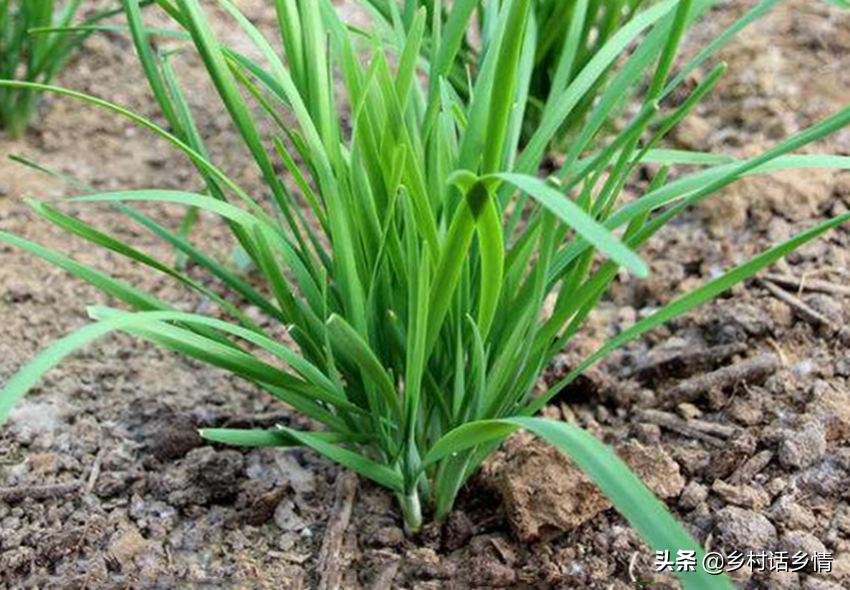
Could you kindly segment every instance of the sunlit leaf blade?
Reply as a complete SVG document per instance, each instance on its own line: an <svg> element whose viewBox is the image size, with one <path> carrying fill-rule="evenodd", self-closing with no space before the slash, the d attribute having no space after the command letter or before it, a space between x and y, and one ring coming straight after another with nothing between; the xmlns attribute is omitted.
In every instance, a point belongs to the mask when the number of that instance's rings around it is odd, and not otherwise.
<svg viewBox="0 0 850 590"><path fill-rule="evenodd" d="M199 430L199 434L205 439L213 442L235 446L250 447L288 447L305 446L302 442L284 430L280 429L272 430L266 430L205 428ZM315 439L324 441L331 444L365 442L365 438L361 436L334 433L330 432L315 432L311 434Z"/></svg>
<svg viewBox="0 0 850 590"><path fill-rule="evenodd" d="M648 267L639 257L601 225L593 219L580 207L573 202L565 195L538 179L529 176L517 174L498 174L499 178L517 187L531 196L601 251L627 268L638 277L646 277L648 273Z"/></svg>

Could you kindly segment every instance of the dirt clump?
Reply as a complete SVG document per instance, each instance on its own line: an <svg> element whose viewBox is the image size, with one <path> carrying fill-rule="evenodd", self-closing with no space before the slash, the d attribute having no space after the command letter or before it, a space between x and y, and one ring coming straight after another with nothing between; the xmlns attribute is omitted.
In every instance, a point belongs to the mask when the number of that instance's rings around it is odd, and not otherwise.
<svg viewBox="0 0 850 590"><path fill-rule="evenodd" d="M799 429L788 434L782 441L779 446L778 458L780 463L789 470L798 470L811 466L820 460L826 451L826 437L822 424L815 422L808 422Z"/></svg>
<svg viewBox="0 0 850 590"><path fill-rule="evenodd" d="M769 551L775 547L777 540L777 531L773 524L764 516L757 512L729 505L718 512L715 519L719 542L730 551Z"/></svg>
<svg viewBox="0 0 850 590"><path fill-rule="evenodd" d="M587 522L601 512L611 508L611 504L592 482L571 459L545 443L534 441L508 452L503 464L497 469L496 476L511 526L520 538L526 540L546 539L571 530ZM659 447L645 447L635 439L616 449L618 454L652 491L661 498L672 498L678 496L685 484L677 463Z"/></svg>

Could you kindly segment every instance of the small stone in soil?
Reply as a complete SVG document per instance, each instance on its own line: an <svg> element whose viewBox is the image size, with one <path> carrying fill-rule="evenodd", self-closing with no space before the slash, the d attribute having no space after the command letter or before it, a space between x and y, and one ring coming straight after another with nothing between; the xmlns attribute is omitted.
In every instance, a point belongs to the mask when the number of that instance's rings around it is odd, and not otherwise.
<svg viewBox="0 0 850 590"><path fill-rule="evenodd" d="M836 375L844 378L850 377L850 355L847 355L836 360L835 365L835 371Z"/></svg>
<svg viewBox="0 0 850 590"><path fill-rule="evenodd" d="M177 413L170 413L155 420L146 430L144 436L146 444L150 452L159 459L165 461L177 459L184 456L190 451L201 446L204 442L197 431L197 427L188 415Z"/></svg>
<svg viewBox="0 0 850 590"><path fill-rule="evenodd" d="M801 552L811 557L815 553L825 553L827 550L825 546L819 539L809 532L796 530L797 531L789 531L783 534L779 541L779 550L788 552L788 556Z"/></svg>
<svg viewBox="0 0 850 590"><path fill-rule="evenodd" d="M807 422L803 427L796 431L792 432L780 443L778 457L782 466L789 470L797 470L809 467L821 459L826 451L826 436L822 425L815 422Z"/></svg>
<svg viewBox="0 0 850 590"><path fill-rule="evenodd" d="M274 521L283 532L300 532L307 528L307 524L297 512L293 500L289 499L284 499L277 507L274 512Z"/></svg>
<svg viewBox="0 0 850 590"><path fill-rule="evenodd" d="M109 553L113 557L125 568L129 566L134 558L144 552L147 548L148 542L135 527L131 526L116 533L109 545Z"/></svg>
<svg viewBox="0 0 850 590"><path fill-rule="evenodd" d="M444 526L444 546L450 552L465 546L474 533L474 527L472 522L465 512L456 510L449 515Z"/></svg>
<svg viewBox="0 0 850 590"><path fill-rule="evenodd" d="M708 490L705 486L695 481L690 481L682 492L679 499L679 506L685 510L693 510L708 498Z"/></svg>
<svg viewBox="0 0 850 590"><path fill-rule="evenodd" d="M712 491L726 503L746 508L755 509L760 509L767 506L770 500L768 495L763 491L747 485L731 485L721 480L716 480L712 486Z"/></svg>
<svg viewBox="0 0 850 590"><path fill-rule="evenodd" d="M686 420L690 420L700 418L702 415L702 411L693 404L685 402L678 405L676 409L679 415Z"/></svg>
<svg viewBox="0 0 850 590"><path fill-rule="evenodd" d="M789 494L778 499L774 504L769 515L774 522L781 523L787 529L793 529L810 530L815 528L817 524L817 520L811 510L802 506L794 501L793 496Z"/></svg>
<svg viewBox="0 0 850 590"><path fill-rule="evenodd" d="M826 440L844 442L850 440L850 391L836 383L820 390L816 398L808 408L809 413L815 416L824 426Z"/></svg>
<svg viewBox="0 0 850 590"><path fill-rule="evenodd" d="M719 540L725 549L729 551L735 550L743 552L748 550L757 551L769 551L775 546L777 539L777 533L773 524L763 515L752 511L733 506L729 506L719 511L716 516L716 526L719 536Z"/></svg>

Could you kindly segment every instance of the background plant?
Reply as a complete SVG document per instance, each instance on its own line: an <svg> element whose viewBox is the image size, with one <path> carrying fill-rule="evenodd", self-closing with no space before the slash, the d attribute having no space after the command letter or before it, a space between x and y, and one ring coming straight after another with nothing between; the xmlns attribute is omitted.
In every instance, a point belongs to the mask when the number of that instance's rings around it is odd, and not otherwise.
<svg viewBox="0 0 850 590"><path fill-rule="evenodd" d="M648 268L634 252L675 216L743 176L791 168L850 167L850 158L791 153L850 123L848 108L749 160L657 149L657 143L716 85L726 67L719 63L681 103L668 106L665 98L732 36L777 2L762 1L671 76L682 34L715 4L715 0L665 0L640 11L605 42L562 90L550 99L527 142L521 142L537 44L532 0L509 0L499 7L490 43L465 94L446 78L462 46L457 40L475 11L456 27L431 19L431 48L425 46L428 11L415 10L409 27L398 27L394 38L348 29L327 1L276 0L280 38L268 40L227 0L218 1L253 43L258 58L249 57L217 41L199 0L156 1L177 26L166 34L192 42L261 175L269 195L251 196L210 160L169 57L152 50L146 29L136 0L123 0L127 23L146 75L171 132L119 106L69 90L24 82L0 82L0 87L46 90L91 103L130 119L167 140L192 160L205 184L203 194L157 189L94 194L69 199L74 206L111 206L176 249L194 267L227 286L226 293L64 211L68 205L31 201L33 211L72 234L171 277L214 305L211 315L180 312L173 304L15 235L0 233L0 239L49 260L126 304L132 311L98 307L89 310L97 322L57 342L21 370L0 392L0 419L51 366L94 339L120 330L235 373L314 420L317 430L204 430L209 440L251 446L307 446L394 491L409 528L419 528L426 505L438 520L449 513L459 489L500 441L520 427L532 431L571 456L656 550L700 549L613 452L576 426L532 417L564 386L614 349L719 294L847 219L848 215L826 221L732 269L620 333L546 393L531 395L542 371L578 330L623 268L640 277ZM221 216L257 271L256 282L208 255L185 236L132 207L138 201L169 202ZM561 168L545 180L536 177L550 144L593 88L597 94ZM641 167L648 167L653 179L637 198L625 199L623 188ZM729 588L726 581L697 572L682 574L687 588ZM243 310L247 303L262 311L263 320L252 319ZM344 100L338 100L334 71L339 73ZM613 127L625 111L635 114Z"/></svg>
<svg viewBox="0 0 850 590"><path fill-rule="evenodd" d="M63 3L52 0L0 0L0 78L36 83L49 84L62 69L73 52L91 32L88 27L103 19L116 14L117 10L104 10L94 13L82 27L77 27L71 35L66 31L83 4L83 0L69 0ZM11 137L18 137L29 125L36 112L41 93L38 89L23 87L0 87L0 129L4 129Z"/></svg>

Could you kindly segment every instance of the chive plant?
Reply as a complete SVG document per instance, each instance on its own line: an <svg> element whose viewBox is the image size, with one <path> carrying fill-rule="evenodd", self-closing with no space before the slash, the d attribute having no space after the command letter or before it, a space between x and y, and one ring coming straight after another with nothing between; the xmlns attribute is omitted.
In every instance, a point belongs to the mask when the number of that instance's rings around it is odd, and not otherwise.
<svg viewBox="0 0 850 590"><path fill-rule="evenodd" d="M91 32L87 27L109 16L116 14L114 10L98 11L71 35L65 29L70 27L72 21L81 8L82 0L72 0L62 3L51 0L0 0L0 78L36 83L48 84L61 70L73 52ZM12 138L19 137L29 125L35 114L42 93L38 89L30 87L0 87L0 127Z"/></svg>
<svg viewBox="0 0 850 590"><path fill-rule="evenodd" d="M462 47L460 40L475 12L454 1L446 21L419 8L389 43L383 33L354 30L340 20L329 0L276 0L280 39L268 39L228 0L216 0L254 45L254 58L218 41L199 0L155 0L175 24L168 33L193 45L265 183L266 195L252 195L212 162L168 56L154 52L146 29L137 0L123 0L128 29L170 130L110 102L62 88L15 81L0 81L0 87L55 92L116 113L163 137L192 161L205 185L201 193L157 189L87 194L59 204L30 200L34 212L68 232L182 283L217 311L208 315L181 312L170 302L18 236L0 232L0 239L52 262L124 303L126 308L90 307L94 323L54 343L6 383L0 395L0 420L49 368L91 341L119 330L234 373L313 420L315 429L203 430L210 441L247 446L306 446L394 492L408 529L419 529L426 514L438 520L449 514L459 490L504 437L521 428L533 432L573 458L655 550L701 549L613 451L576 426L534 415L584 370L624 344L707 301L850 218L847 214L827 220L731 269L618 334L546 392L533 395L542 371L573 337L612 284L627 272L642 278L649 270L636 252L670 220L743 176L817 167L850 168L850 158L792 153L850 123L849 107L750 159L660 149L657 144L717 84L726 67L717 64L683 100L669 105L666 97L728 40L779 0L763 0L671 75L681 36L718 0L662 0L638 12L605 41L566 84L554 87L527 142L520 142L538 45L537 15L532 0L505 0L492 15L487 51L474 53L476 74L462 94L447 77ZM133 206L139 202L167 202L220 216L257 271L254 281L211 256L180 231L167 228ZM111 206L176 250L196 270L191 275L74 216L70 207ZM585 103L588 113L559 169L546 178L538 177L549 143ZM699 571L680 573L690 590L732 588L726 580ZM651 182L635 197L624 196L624 186L641 171L651 170ZM261 311L262 320L244 312L248 304ZM282 344L282 328L296 345ZM194 278L202 271L216 282Z"/></svg>

